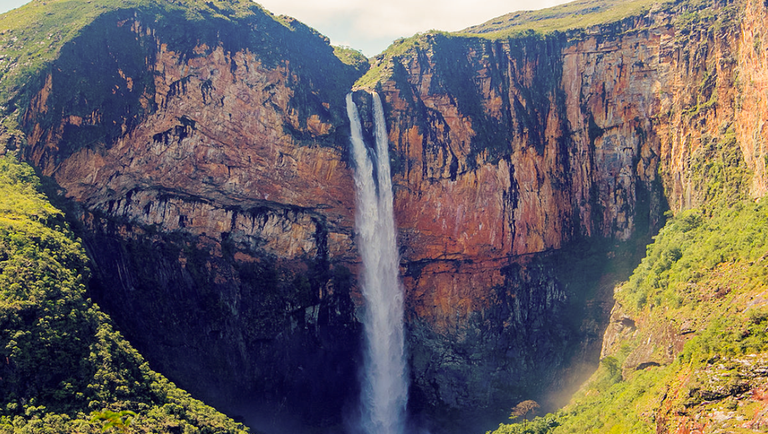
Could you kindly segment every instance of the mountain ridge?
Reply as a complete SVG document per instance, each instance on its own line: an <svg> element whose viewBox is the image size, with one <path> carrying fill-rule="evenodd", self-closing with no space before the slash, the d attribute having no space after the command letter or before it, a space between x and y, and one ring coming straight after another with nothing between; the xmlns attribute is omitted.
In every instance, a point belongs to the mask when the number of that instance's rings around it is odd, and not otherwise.
<svg viewBox="0 0 768 434"><path fill-rule="evenodd" d="M514 33L529 31L543 32L566 31L594 27L646 15L650 12L662 12L674 3L655 0L616 1L612 0L577 0L560 5L535 11L518 11L503 15L477 25L472 26L454 33L459 34L480 34L491 38L508 36Z"/></svg>

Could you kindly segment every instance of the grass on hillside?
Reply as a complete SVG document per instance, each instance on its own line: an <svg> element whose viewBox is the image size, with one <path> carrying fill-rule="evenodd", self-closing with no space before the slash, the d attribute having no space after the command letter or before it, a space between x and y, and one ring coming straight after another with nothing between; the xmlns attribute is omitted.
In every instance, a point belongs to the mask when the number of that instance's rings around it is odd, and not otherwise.
<svg viewBox="0 0 768 434"><path fill-rule="evenodd" d="M69 230L60 211L53 207L40 191L40 183L31 167L18 162L13 156L0 157L0 433L95 433L130 426L130 432L245 433L247 429L189 395L149 368L148 364L114 328L109 318L86 296L85 287L89 273L84 249Z"/></svg>
<svg viewBox="0 0 768 434"><path fill-rule="evenodd" d="M583 29L594 26L616 22L630 17L646 15L655 5L659 5L670 2L661 0L578 0L558 6L535 11L519 11L504 15L482 24L470 27L457 33L481 34L487 37L496 38L508 37L521 32L532 31L543 33L576 29Z"/></svg>

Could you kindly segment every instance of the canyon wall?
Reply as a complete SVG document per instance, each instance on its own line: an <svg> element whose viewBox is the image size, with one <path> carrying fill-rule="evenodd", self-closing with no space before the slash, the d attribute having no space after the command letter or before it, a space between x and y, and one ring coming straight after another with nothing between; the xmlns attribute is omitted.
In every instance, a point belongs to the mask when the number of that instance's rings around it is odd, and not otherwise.
<svg viewBox="0 0 768 434"><path fill-rule="evenodd" d="M736 158L753 172L751 195L761 197L765 189L766 70L765 3L749 1L734 4L666 5L618 22L580 30L486 38L479 35L421 34L373 60L371 72L386 71L373 85L384 97L389 130L402 270L406 290L413 413L465 419L467 425L494 427L516 402L577 386L580 372L597 363L602 332L609 318L612 282L628 274L649 237L660 225L667 205L676 211L728 191L701 191L701 179L717 168L717 158ZM93 296L155 368L200 398L257 426L272 427L293 415L308 425L335 426L355 394L360 336L356 313L362 306L356 284L358 260L353 234L353 191L343 97L363 71L338 60L325 39L299 23L255 11L246 19L188 21L185 15L124 10L102 15L62 49L59 58L30 85L21 125L27 137L22 154L61 187L80 223L79 229L94 263ZM370 99L360 92L355 96L365 115Z"/></svg>
<svg viewBox="0 0 768 434"><path fill-rule="evenodd" d="M539 380L554 372L573 374L577 363L593 363L594 335L600 336L610 307L610 277L620 280L622 267L633 267L632 255L616 257L616 245L630 250L658 230L667 206L672 212L744 194L759 199L765 192L765 149L764 145L766 53L759 29L767 19L764 2L728 3L659 5L636 17L592 28L542 35L525 33L507 39L433 33L413 37L373 60L371 74L385 71L377 88L387 97L390 138L397 152L396 199L413 335L412 346L415 385L429 402L458 407L467 402L486 409L510 400L510 396L543 398L534 391L548 388ZM605 267L583 283L566 271L585 258L577 246L583 239L610 244L606 251L592 254ZM462 389L457 384L481 385L482 390ZM568 389L566 382L555 381L554 388ZM593 263L581 271L588 275Z"/></svg>
<svg viewBox="0 0 768 434"><path fill-rule="evenodd" d="M652 127L657 109L659 42L672 31L667 25L649 26L643 18L579 34L528 35L500 40L439 34L421 35L405 54L378 62L390 62L391 77L379 85L389 106L390 137L399 159L395 176L397 219L400 230L413 338L411 342L415 384L428 403L448 409L467 406L484 409L498 418L509 412L512 401L546 399L545 390L574 388L580 378L578 368L596 363L595 350L610 308L610 284L630 270L636 257L632 248L658 228L665 205L659 177L659 142Z"/></svg>
<svg viewBox="0 0 768 434"><path fill-rule="evenodd" d="M188 21L182 9L169 12L124 10L102 15L66 46L33 91L21 123L28 139L22 154L46 175L52 177L70 201L71 214L77 216L79 232L93 261L92 295L154 367L198 397L232 415L242 415L249 424L267 429L294 420L320 426L340 423L343 403L354 399L361 337L351 293L357 258L352 242L353 179L344 159L348 133L342 101L360 72L337 59L327 40L298 22L273 17L253 6L246 19Z"/></svg>
<svg viewBox="0 0 768 434"><path fill-rule="evenodd" d="M734 7L725 7L703 20L687 22L681 33L687 36L684 48L668 54L669 60L665 75L671 79L661 95L662 102L657 129L666 140L661 141L662 173L670 203L676 211L703 205L707 214L714 203L729 203L741 199L763 200L766 192L766 160L765 125L768 118L768 61L765 45L768 41L763 30L768 23L768 5L763 2L747 1ZM649 366L668 366L683 352L685 343L697 337L700 330L688 319L653 316L653 310L644 311L617 303L613 310L604 340L601 357L616 356L621 352L622 341L631 337L639 341L625 357L621 369L625 376ZM661 433L694 428L704 420L703 411L693 407L682 415L669 411L669 402L663 402L657 418L657 431ZM700 297L709 289L719 287L711 283L697 287L693 280L686 291ZM749 279L759 282L740 269L730 279ZM670 386L669 397L687 396ZM719 267L726 269L741 258L729 259Z"/></svg>

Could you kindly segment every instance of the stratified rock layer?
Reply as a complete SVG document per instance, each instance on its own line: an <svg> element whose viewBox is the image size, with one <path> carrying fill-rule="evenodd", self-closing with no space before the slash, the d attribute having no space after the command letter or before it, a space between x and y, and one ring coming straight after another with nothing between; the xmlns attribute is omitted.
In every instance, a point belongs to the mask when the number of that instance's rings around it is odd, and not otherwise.
<svg viewBox="0 0 768 434"><path fill-rule="evenodd" d="M762 131L766 116L766 70L764 38L757 30L767 18L763 2L693 6L686 4L653 9L643 16L585 30L495 40L440 34L418 35L402 53L374 59L374 69L389 71L379 88L386 95L391 140L397 151L396 200L412 319L416 330L423 326L439 338L414 338L414 366L428 352L431 374L414 379L429 400L460 408L463 401L482 408L533 395L544 386L536 381L573 363L571 351L590 350L590 319L602 329L607 318L606 306L583 300L585 293L611 283L597 278L581 286L557 273L582 259L579 251L559 256L550 253L580 239L627 241L654 233L667 205L675 211L730 195L748 194L759 199L764 193L765 151ZM713 192L704 187L715 171L741 166L753 173L751 192L739 191L735 181ZM458 384L475 384L479 381L485 392L457 398ZM543 278L534 265L549 258ZM727 153L734 141L742 150L741 156ZM494 324L491 332L481 324ZM522 295L533 288L530 299ZM483 336L494 336L492 344Z"/></svg>
<svg viewBox="0 0 768 434"><path fill-rule="evenodd" d="M82 223L80 233L94 263L92 294L151 363L193 394L256 427L286 429L285 420L321 426L340 424L344 404L355 400L360 331L350 290L357 256L352 244L353 180L343 158L346 139L343 99L359 72L338 60L325 39L296 21L278 20L252 5L251 15L239 20L187 22L182 9L177 16L166 11L158 19L151 10L123 10L102 15L63 49L60 57L47 71L41 89L31 89L30 106L21 120L29 145L22 152L48 176L52 176L76 204Z"/></svg>

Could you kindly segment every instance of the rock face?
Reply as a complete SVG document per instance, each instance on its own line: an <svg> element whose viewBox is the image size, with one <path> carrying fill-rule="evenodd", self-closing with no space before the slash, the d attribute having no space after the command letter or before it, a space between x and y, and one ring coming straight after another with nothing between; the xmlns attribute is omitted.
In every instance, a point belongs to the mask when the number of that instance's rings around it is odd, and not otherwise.
<svg viewBox="0 0 768 434"><path fill-rule="evenodd" d="M737 140L744 163L754 172L751 195L762 196L766 190L764 128L766 121L766 8L763 2L747 1L732 5L712 5L690 12L686 3L587 30L496 39L440 34L419 35L399 55L379 57L373 64L390 72L376 87L384 96L390 139L404 282L406 288L413 413L460 418L476 429L475 415L494 428L516 402L577 385L576 363L596 363L602 331L609 321L611 280L629 271L635 258L616 249L633 245L657 229L667 203L676 211L723 192L701 191L698 181L708 175L696 161L715 161L720 142ZM32 87L21 123L28 140L23 155L56 181L78 207L83 236L94 263L93 295L154 367L197 396L262 428L298 414L304 424L327 426L337 425L355 396L359 333L355 310L362 308L354 278L358 260L353 238L353 182L346 156L347 130L343 98L361 72L335 58L328 42L303 25L252 9L248 18L189 22L182 12L157 16L150 11L126 10L105 14L85 28ZM356 96L365 114L366 96Z"/></svg>
<svg viewBox="0 0 768 434"><path fill-rule="evenodd" d="M428 402L458 409L466 405L490 410L500 417L518 400L543 397L540 392L553 384L542 379L567 368L575 353L590 354L589 333L601 333L580 320L588 317L602 325L611 307L593 303L588 316L584 293L600 288L598 275L579 284L563 275L582 259L580 249L552 253L583 238L625 241L648 233L658 224L663 205L657 174L659 162L651 122L658 105L653 89L657 81L653 45L669 29L636 30L605 28L601 34L625 34L617 38L582 35L580 40L563 34L523 37L500 41L437 34L422 36L410 51L391 62L392 77L380 85L389 105L390 138L401 160L395 180L398 224L403 235L403 258L415 336L412 344L416 383ZM464 397L458 384L477 384L483 391L470 389ZM606 262L606 250L591 258ZM651 63L641 69L631 65ZM420 369L423 358L430 362Z"/></svg>
<svg viewBox="0 0 768 434"><path fill-rule="evenodd" d="M163 11L159 20L152 10L111 12L100 17L64 48L33 95L21 122L29 144L22 151L44 174L53 177L77 206L82 226L79 232L93 261L92 297L110 313L120 328L153 365L190 392L230 414L243 416L250 425L269 429L293 419L316 426L339 424L344 403L354 400L360 332L351 293L356 256L352 243L353 181L344 159L346 135L343 99L359 72L338 60L325 39L297 22L276 19L252 5L248 17L238 20L188 22L183 11Z"/></svg>
<svg viewBox="0 0 768 434"><path fill-rule="evenodd" d="M426 347L435 373L415 382L433 401L459 407L451 384L458 371L476 385L470 374L486 370L486 395L472 394L478 408L505 401L511 383L528 392L542 386L528 383L566 366L574 343L588 340L583 332L565 327L564 316L580 312L579 292L569 280L534 272L519 258L547 258L548 252L583 238L623 241L654 232L668 203L675 210L696 206L719 195L740 194L737 182L722 184L722 191L706 191L703 181L728 167L746 166L753 174L751 196L763 196L765 152L761 133L765 117L765 49L757 28L765 24L766 8L762 2L713 5L692 12L689 5L649 11L646 15L586 30L494 40L438 34L417 36L405 53L376 59L373 66L390 72L380 86L389 107L390 138L400 158L396 177L398 221L404 242L403 254L414 324L453 339L472 350L456 353L414 341L416 361ZM494 323L493 344L466 331L483 330L477 323ZM522 337L535 341L540 338L552 346L513 341ZM741 147L741 156L727 151L734 140ZM526 299L511 281L536 295ZM605 309L592 318L605 327ZM544 335L559 329L559 339ZM552 262L549 273L565 264ZM496 358L482 352L493 347ZM539 321L547 326L528 328Z"/></svg>
<svg viewBox="0 0 768 434"><path fill-rule="evenodd" d="M698 206L705 201L717 201L724 195L745 196L760 200L765 194L766 147L762 132L768 114L766 110L768 78L764 46L766 39L758 29L767 24L768 14L765 3L748 1L739 5L716 10L719 16L709 15L708 19L694 20L677 31L687 36L685 46L676 41L677 50L664 49L666 63L660 67L664 80L660 90L660 105L656 129L660 137L667 138L660 141L661 172L671 207L677 210ZM628 356L623 370L633 370L644 364L667 364L680 352L686 337L695 331L691 324L635 325L635 321L627 316L623 307L617 304L612 311L611 323L606 332L602 352L604 356L618 353L617 343L620 337L635 334L644 336L646 342ZM717 189L701 187L707 182L717 181ZM751 172L751 179L742 178L741 169ZM752 188L736 188L741 184Z"/></svg>

